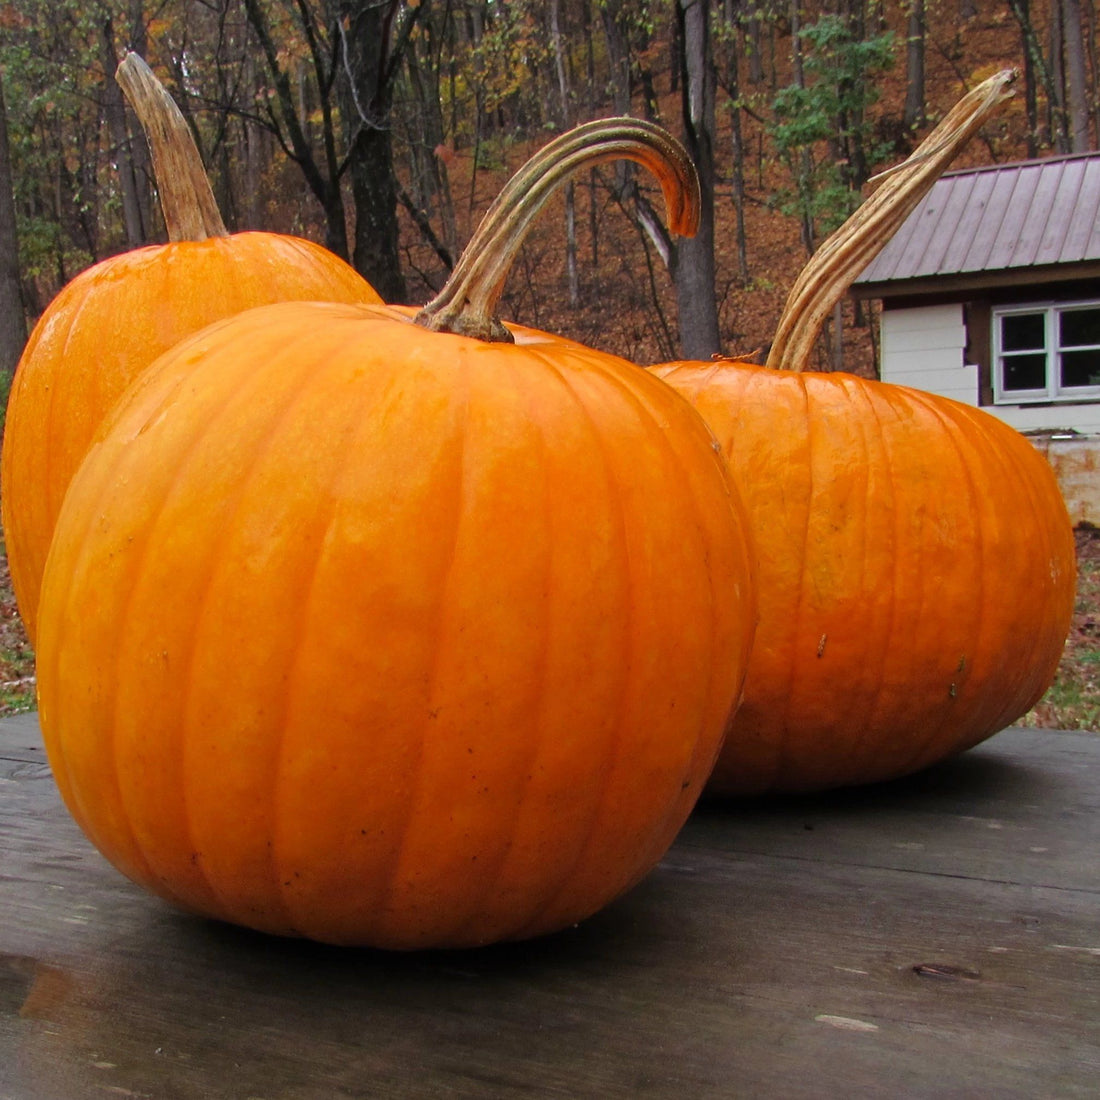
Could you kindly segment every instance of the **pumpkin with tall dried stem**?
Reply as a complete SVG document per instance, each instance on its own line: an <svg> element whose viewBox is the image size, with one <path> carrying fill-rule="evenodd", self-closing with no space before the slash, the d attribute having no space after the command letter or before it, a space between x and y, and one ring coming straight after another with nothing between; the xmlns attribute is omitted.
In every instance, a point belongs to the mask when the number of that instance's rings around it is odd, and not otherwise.
<svg viewBox="0 0 1100 1100"><path fill-rule="evenodd" d="M1054 675L1072 614L1075 564L1072 531L1058 487L1046 462L1024 437L988 413L931 394L839 373L803 373L824 318L969 137L1009 91L1014 74L1003 71L965 97L921 146L813 257L792 289L766 369L737 361L665 364L655 370L701 412L721 442L751 518L758 558L759 626L741 707L710 784L712 792L732 794L811 790L885 779L917 770L979 742L1023 714L1040 698Z"/></svg>
<svg viewBox="0 0 1100 1100"><path fill-rule="evenodd" d="M682 233L694 220L693 172L680 147L649 124L624 119L583 127L551 144L488 217L451 283L417 323L398 309L300 303L260 308L213 326L164 356L129 394L74 479L60 517L43 584L39 660L41 721L51 764L68 807L101 851L133 880L188 909L271 932L393 948L470 945L549 932L584 918L630 887L660 859L704 787L738 696L756 619L744 516L704 421L667 386L627 362L551 335L499 326L490 314L518 234L566 168L627 155L658 171ZM451 333L447 328L495 334L499 343Z"/></svg>
<svg viewBox="0 0 1100 1100"><path fill-rule="evenodd" d="M169 243L141 248L101 261L75 277L47 307L31 335L16 370L6 417L0 473L3 529L14 591L29 637L36 638L39 587L56 518L69 483L103 419L129 385L161 353L208 324L253 306L289 300L380 302L379 296L348 264L321 247L303 239L266 232L227 233L219 213L190 130L168 93L137 54L129 54L120 65L116 77L143 124L150 146Z"/></svg>

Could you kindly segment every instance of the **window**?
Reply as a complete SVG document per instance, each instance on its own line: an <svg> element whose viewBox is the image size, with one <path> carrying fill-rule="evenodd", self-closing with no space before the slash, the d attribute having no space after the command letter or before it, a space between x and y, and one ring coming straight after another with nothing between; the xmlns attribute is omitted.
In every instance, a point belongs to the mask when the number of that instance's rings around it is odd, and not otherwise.
<svg viewBox="0 0 1100 1100"><path fill-rule="evenodd" d="M1013 404L1100 399L1100 302L1079 302L996 309L993 314L994 399L997 404Z"/></svg>

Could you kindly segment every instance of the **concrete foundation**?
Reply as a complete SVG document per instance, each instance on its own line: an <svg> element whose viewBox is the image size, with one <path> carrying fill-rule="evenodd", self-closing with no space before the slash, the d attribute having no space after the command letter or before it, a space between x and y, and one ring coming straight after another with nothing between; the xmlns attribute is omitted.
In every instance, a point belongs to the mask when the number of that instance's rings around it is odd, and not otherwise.
<svg viewBox="0 0 1100 1100"><path fill-rule="evenodd" d="M1088 522L1100 527L1100 435L1073 433L1045 432L1041 433L1028 433L1029 438L1050 462L1063 493L1073 523Z"/></svg>

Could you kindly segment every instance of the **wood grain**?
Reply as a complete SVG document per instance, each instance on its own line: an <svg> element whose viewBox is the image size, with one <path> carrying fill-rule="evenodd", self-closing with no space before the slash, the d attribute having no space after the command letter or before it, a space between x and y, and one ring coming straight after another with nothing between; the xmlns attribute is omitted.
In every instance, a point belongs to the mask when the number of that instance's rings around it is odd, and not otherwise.
<svg viewBox="0 0 1100 1100"><path fill-rule="evenodd" d="M34 715L0 721L0 1099L72 1100L113 1095L162 1098L493 1097L1093 1097L1100 1071L1100 736L1010 729L965 756L905 781L812 799L701 805L660 867L631 893L578 928L541 940L461 953L392 954L341 950L264 937L180 914L126 882L91 849L61 805L45 764Z"/></svg>

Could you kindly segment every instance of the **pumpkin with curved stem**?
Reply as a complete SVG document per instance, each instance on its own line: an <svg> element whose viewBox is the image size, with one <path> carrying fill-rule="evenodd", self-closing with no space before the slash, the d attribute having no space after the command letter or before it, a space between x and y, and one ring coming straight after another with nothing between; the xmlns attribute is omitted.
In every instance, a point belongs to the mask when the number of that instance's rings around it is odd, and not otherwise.
<svg viewBox="0 0 1100 1100"><path fill-rule="evenodd" d="M918 391L843 374L799 373L832 306L934 181L957 149L1003 98L1014 77L1005 71L966 96L907 163L814 255L792 290L766 369L737 361L663 364L655 371L695 405L720 439L750 515L757 550L760 621L740 710L708 789L721 795L813 790L902 776L972 746L1021 716L1040 698L1054 675L1072 615L1075 565L1073 530L1049 465L1023 436L982 410Z"/></svg>
<svg viewBox="0 0 1100 1100"><path fill-rule="evenodd" d="M187 124L171 98L137 54L129 54L119 66L118 79L139 116L149 139L170 243L134 250L98 263L75 277L48 306L32 333L16 370L6 418L2 458L2 519L14 592L30 639L36 636L38 591L56 517L69 482L101 422L127 387L159 354L210 323L256 305L299 299L378 303L382 299L347 263L312 242L275 233L251 232L227 234Z"/></svg>
<svg viewBox="0 0 1100 1100"><path fill-rule="evenodd" d="M733 794L813 790L885 779L915 771L971 746L1010 724L1039 700L1055 673L1073 611L1074 546L1069 519L1052 472L1032 444L1004 423L975 408L917 391L837 373L807 374L725 362L669 366L662 376L695 406L717 433L746 503L757 549L760 621L740 709L711 781L711 792Z"/></svg>
<svg viewBox="0 0 1100 1100"><path fill-rule="evenodd" d="M469 246L475 258L423 319L436 317L455 296L467 303L457 326L516 339L497 343L427 329L396 309L303 303L264 307L217 324L166 354L128 395L82 465L63 506L43 583L39 659L40 714L50 760L67 805L103 854L133 879L185 908L272 932L393 948L470 945L549 932L583 919L635 883L661 857L704 787L740 688L755 617L745 521L709 431L685 401L628 362L530 329L503 330L488 319L515 230L545 198L545 175L522 174L515 208ZM691 165L657 128L625 119L582 128L550 146L541 170L630 154L659 169L667 191L691 183Z"/></svg>

